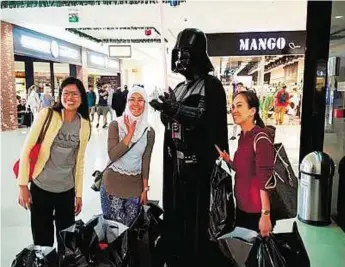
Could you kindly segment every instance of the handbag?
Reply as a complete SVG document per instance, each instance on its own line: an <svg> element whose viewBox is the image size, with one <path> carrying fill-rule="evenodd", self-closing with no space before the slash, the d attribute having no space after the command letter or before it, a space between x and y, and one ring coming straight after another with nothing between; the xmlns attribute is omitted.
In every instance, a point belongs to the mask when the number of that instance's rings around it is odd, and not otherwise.
<svg viewBox="0 0 345 267"><path fill-rule="evenodd" d="M102 172L101 172L97 170L91 175L94 177L95 177L94 182L91 187L91 189L95 191L95 192L99 192L100 190L100 188L103 177L104 172L116 161L112 161L104 168ZM137 142L133 143L123 154L118 160L130 151L136 144L142 138L146 132L148 128L145 128L144 132L143 133L140 138L139 138Z"/></svg>
<svg viewBox="0 0 345 267"><path fill-rule="evenodd" d="M40 132L40 133L35 145L34 145L29 154L29 165L30 169L29 170L29 182L33 181L32 180L32 177L38 158L42 143L45 137L47 131L51 122L53 113L52 109L48 109L48 113ZM15 163L13 167L13 171L15 175L16 178L18 178L20 161L19 158Z"/></svg>
<svg viewBox="0 0 345 267"><path fill-rule="evenodd" d="M268 180L265 185L265 188L269 194L270 198L271 210L271 215L274 220L278 220L294 218L297 216L297 206L298 184L298 180L293 170L284 147L282 143L275 143L274 146L275 153L274 168L272 176ZM261 139L265 139L272 143L268 136L265 134L259 134L255 137L254 144L254 151L256 151L256 143Z"/></svg>

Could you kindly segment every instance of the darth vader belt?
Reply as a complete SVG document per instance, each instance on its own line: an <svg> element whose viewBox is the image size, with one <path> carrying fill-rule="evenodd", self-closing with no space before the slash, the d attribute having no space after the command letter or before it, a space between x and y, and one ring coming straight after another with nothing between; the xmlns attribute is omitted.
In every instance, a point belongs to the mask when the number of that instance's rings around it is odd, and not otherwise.
<svg viewBox="0 0 345 267"><path fill-rule="evenodd" d="M186 152L178 151L178 150L176 151L177 159L184 161L184 163L189 164L193 164L197 163L197 160L196 155L187 153Z"/></svg>

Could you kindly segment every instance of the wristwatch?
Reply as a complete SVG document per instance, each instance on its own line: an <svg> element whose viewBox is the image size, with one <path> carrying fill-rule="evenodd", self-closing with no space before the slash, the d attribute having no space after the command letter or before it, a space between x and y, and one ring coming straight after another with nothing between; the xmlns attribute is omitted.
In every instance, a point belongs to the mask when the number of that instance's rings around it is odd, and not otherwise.
<svg viewBox="0 0 345 267"><path fill-rule="evenodd" d="M144 192L148 192L150 189L150 187L148 186L146 187L144 187Z"/></svg>
<svg viewBox="0 0 345 267"><path fill-rule="evenodd" d="M265 216L270 215L270 211L268 210L264 210L264 208L261 212L262 215L267 215Z"/></svg>

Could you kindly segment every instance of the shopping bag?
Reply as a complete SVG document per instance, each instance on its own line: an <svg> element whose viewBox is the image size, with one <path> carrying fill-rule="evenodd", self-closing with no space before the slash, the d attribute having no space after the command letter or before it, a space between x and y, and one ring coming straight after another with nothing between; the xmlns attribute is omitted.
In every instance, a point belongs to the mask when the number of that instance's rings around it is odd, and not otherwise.
<svg viewBox="0 0 345 267"><path fill-rule="evenodd" d="M211 193L210 200L209 223L209 231L211 239L217 238L226 233L230 232L234 229L235 221L235 202L233 193L232 178L230 174L230 171L224 160L217 160L212 172L211 179Z"/></svg>
<svg viewBox="0 0 345 267"><path fill-rule="evenodd" d="M294 222L292 232L288 233L278 233L273 235L274 242L277 244L281 252L289 266L297 266L310 267L310 260L302 239L300 235L298 229L297 224L298 223Z"/></svg>
<svg viewBox="0 0 345 267"><path fill-rule="evenodd" d="M270 198L271 210L271 215L272 221L275 221L283 219L295 218L297 215L297 207L298 185L298 180L293 170L285 149L282 143L274 143L275 154L274 169L271 177L270 177L265 185L265 188L269 194ZM265 139L271 142L271 139L264 133L258 133L254 140L254 151L256 151L256 145L259 140Z"/></svg>
<svg viewBox="0 0 345 267"><path fill-rule="evenodd" d="M292 232L288 233L284 233L272 234L269 237L263 238L258 237L251 250L246 263L246 267L284 267L297 266L310 267L310 261L302 240L300 236L298 231L296 222L294 222L293 228Z"/></svg>
<svg viewBox="0 0 345 267"><path fill-rule="evenodd" d="M23 249L20 253L16 255L16 257L13 262L12 261L11 267L23 267L21 266L30 267L57 267L59 266L59 262L57 253L55 249L56 248L50 247L30 245L29 247Z"/></svg>
<svg viewBox="0 0 345 267"><path fill-rule="evenodd" d="M265 186L266 190L268 191L270 196L271 210L271 215L274 220L279 220L284 219L295 218L297 215L297 207L298 185L298 180L294 173L283 144L279 143L274 144L275 152L275 166L273 174L267 182Z"/></svg>
<svg viewBox="0 0 345 267"><path fill-rule="evenodd" d="M230 260L234 262L232 266L244 267L249 254L250 253L258 235L256 231L240 227L236 227L232 232L227 234L223 236L218 239L220 249L226 257Z"/></svg>
<svg viewBox="0 0 345 267"><path fill-rule="evenodd" d="M63 251L61 252L60 263L61 267L79 267L88 266L88 262L87 257L89 249L87 248L89 247L88 243L92 243L91 240L85 240L87 235L85 229L85 225L82 220L78 220L75 224L61 231L60 231L59 235L63 245Z"/></svg>

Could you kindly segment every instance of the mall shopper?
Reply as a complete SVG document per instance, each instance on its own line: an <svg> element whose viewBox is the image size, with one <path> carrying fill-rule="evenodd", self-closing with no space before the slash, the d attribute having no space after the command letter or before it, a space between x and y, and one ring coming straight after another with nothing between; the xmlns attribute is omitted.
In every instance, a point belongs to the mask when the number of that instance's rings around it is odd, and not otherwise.
<svg viewBox="0 0 345 267"><path fill-rule="evenodd" d="M89 113L91 120L92 123L94 119L94 115L96 110L96 94L95 94L93 85L89 85L89 89L87 93L87 100L89 111Z"/></svg>
<svg viewBox="0 0 345 267"><path fill-rule="evenodd" d="M289 99L290 97L287 91L286 90L286 86L284 85L277 93L275 99L275 112L276 124L278 125L282 125L284 122L284 117L287 110L287 108L289 104Z"/></svg>
<svg viewBox="0 0 345 267"><path fill-rule="evenodd" d="M110 120L113 121L114 119L114 110L112 108L112 102L115 90L112 88L110 84L108 84L106 88L106 89L108 93L108 97L107 101L110 115Z"/></svg>
<svg viewBox="0 0 345 267"><path fill-rule="evenodd" d="M86 92L81 81L71 76L62 82L58 102L52 109L41 109L28 134L21 153L18 179L19 185L19 202L22 207L31 210L31 226L34 244L44 246L54 246L54 220L56 228L56 233L72 225L75 221L75 216L81 212L82 205L83 176L85 151L90 135L90 126ZM29 154L36 142L45 121L51 114L51 120L46 131L34 170L29 190ZM59 236L57 233L59 251L62 247Z"/></svg>
<svg viewBox="0 0 345 267"><path fill-rule="evenodd" d="M297 88L293 88L293 91L291 95L288 108L288 113L287 111L289 118L289 124L294 124L295 120L297 117L297 112L299 108L299 100L300 102L299 96L297 90Z"/></svg>
<svg viewBox="0 0 345 267"><path fill-rule="evenodd" d="M51 94L51 88L45 85L43 94L41 94L40 99L40 109L45 108L49 108L53 106L54 104L54 99Z"/></svg>
<svg viewBox="0 0 345 267"><path fill-rule="evenodd" d="M36 85L32 85L28 90L28 96L27 105L29 106L34 118L35 119L40 109L40 98L38 92L38 88Z"/></svg>
<svg viewBox="0 0 345 267"><path fill-rule="evenodd" d="M240 83L237 83L237 92L247 91L247 90L246 86L245 88L242 82L238 82Z"/></svg>
<svg viewBox="0 0 345 267"><path fill-rule="evenodd" d="M241 133L238 142L238 148L232 161L228 153L222 152L218 149L221 157L236 171L235 180L235 194L237 206L236 211L236 225L242 227L260 232L261 236L268 236L272 229L272 224L270 214L270 201L268 193L265 189L265 185L272 174L274 167L274 151L271 130L266 128L259 114L259 100L255 93L251 91L242 91L235 95L232 108L232 115L235 123L241 127Z"/></svg>
<svg viewBox="0 0 345 267"><path fill-rule="evenodd" d="M97 128L99 127L100 117L103 116L103 128L106 128L107 126L107 116L109 111L108 100L109 95L106 89L106 85L102 85L102 87L98 90L99 96L99 100L97 109L98 119L96 127Z"/></svg>
<svg viewBox="0 0 345 267"><path fill-rule="evenodd" d="M142 87L133 87L129 93L126 108L124 115L111 123L109 127L108 140L108 154L111 162L113 162L105 172L101 187L101 204L104 218L120 222L128 226L130 226L140 210L142 204L147 204L149 187L148 184L151 156L152 151L155 139L155 131L150 126L148 122L148 98L146 93Z"/></svg>

